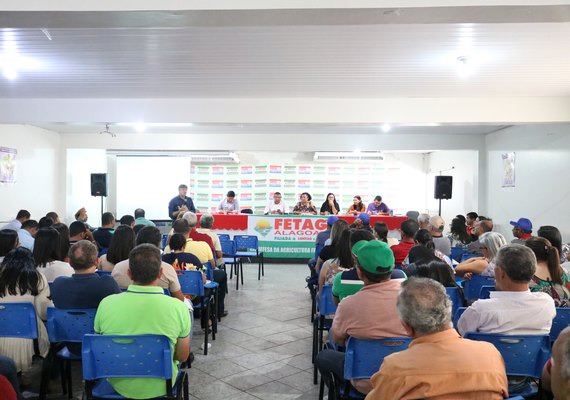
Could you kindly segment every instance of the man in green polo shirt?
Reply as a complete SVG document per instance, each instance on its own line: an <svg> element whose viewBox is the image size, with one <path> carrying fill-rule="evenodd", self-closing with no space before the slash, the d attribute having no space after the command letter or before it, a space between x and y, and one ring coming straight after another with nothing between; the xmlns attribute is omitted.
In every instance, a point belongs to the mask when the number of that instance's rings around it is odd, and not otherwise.
<svg viewBox="0 0 570 400"><path fill-rule="evenodd" d="M129 253L129 275L135 284L129 285L127 292L106 297L100 304L95 319L95 332L100 334L115 335L129 335L152 334L163 335L169 338L174 358L172 366L174 384L178 371L178 361L184 361L188 358L190 350L190 335L191 323L187 306L177 299L164 295L163 290L156 282L162 273L161 266L162 259L158 248L150 244L140 244ZM133 399L144 399L162 396L166 394L164 380L152 378L115 378L109 380L114 389L122 396Z"/></svg>

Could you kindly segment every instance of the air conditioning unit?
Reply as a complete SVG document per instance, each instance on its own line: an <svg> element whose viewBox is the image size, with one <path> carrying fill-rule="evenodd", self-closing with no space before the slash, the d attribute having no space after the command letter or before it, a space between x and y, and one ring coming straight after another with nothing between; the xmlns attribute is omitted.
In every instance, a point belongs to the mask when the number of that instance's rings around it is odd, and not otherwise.
<svg viewBox="0 0 570 400"><path fill-rule="evenodd" d="M144 150L108 150L106 154L115 155L119 157L123 156L138 157L186 157L190 158L192 163L213 164L225 164L232 163L239 164L239 158L236 153L225 151L190 151Z"/></svg>
<svg viewBox="0 0 570 400"><path fill-rule="evenodd" d="M374 151L376 152L368 151L362 152L315 152L313 160L316 162L365 162L380 161L384 160L384 156L382 152Z"/></svg>
<svg viewBox="0 0 570 400"><path fill-rule="evenodd" d="M224 154L206 154L208 153L200 154L195 153L191 155L191 159L192 163L202 163L215 164L232 163L239 164L239 156L235 153L229 152Z"/></svg>

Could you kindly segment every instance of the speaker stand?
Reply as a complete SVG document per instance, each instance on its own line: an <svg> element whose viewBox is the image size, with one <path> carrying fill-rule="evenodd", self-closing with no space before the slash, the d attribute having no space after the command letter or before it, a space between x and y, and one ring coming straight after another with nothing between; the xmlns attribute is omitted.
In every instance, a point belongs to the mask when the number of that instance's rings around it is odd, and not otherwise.
<svg viewBox="0 0 570 400"><path fill-rule="evenodd" d="M103 201L103 196L100 196L101 200L101 211L100 215L102 216L104 208ZM441 199L440 201L440 210L441 208Z"/></svg>
<svg viewBox="0 0 570 400"><path fill-rule="evenodd" d="M438 215L441 216L442 206L442 200L440 197L439 202L439 208Z"/></svg>

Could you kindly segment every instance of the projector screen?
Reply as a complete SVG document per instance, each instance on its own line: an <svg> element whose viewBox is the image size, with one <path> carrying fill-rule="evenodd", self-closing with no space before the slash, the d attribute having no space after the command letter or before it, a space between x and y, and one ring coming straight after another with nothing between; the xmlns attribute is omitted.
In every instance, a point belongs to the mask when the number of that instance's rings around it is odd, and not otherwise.
<svg viewBox="0 0 570 400"><path fill-rule="evenodd" d="M183 183L190 187L190 157L159 156L117 156L116 163L116 178L117 220L126 214L133 215L136 208L143 208L146 212L146 219L169 219L168 212L168 202L178 194L178 186Z"/></svg>

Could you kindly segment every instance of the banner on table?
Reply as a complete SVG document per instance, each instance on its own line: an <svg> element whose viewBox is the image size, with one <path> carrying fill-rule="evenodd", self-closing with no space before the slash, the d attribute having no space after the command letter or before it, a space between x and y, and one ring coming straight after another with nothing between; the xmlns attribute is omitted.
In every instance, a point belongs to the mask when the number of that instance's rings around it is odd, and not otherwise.
<svg viewBox="0 0 570 400"><path fill-rule="evenodd" d="M314 246L315 239L319 232L325 230L327 226L326 219L322 218L315 218L299 216L288 216L273 218L268 218L264 216L254 216L248 217L248 235L259 235L261 240L269 241L288 242L309 242Z"/></svg>

